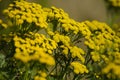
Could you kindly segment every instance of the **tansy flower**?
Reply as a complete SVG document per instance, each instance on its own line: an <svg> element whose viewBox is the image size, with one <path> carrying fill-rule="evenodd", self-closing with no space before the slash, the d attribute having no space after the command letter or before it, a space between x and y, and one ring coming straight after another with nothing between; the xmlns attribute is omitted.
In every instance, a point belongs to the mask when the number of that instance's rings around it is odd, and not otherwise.
<svg viewBox="0 0 120 80"><path fill-rule="evenodd" d="M99 61L100 61L100 56L98 52L91 52L92 57L93 61L96 61L94 62Z"/></svg>
<svg viewBox="0 0 120 80"><path fill-rule="evenodd" d="M71 67L72 66L75 73L78 74L88 73L88 71L85 65L83 65L76 61L75 61L71 63Z"/></svg>
<svg viewBox="0 0 120 80"><path fill-rule="evenodd" d="M70 51L72 55L72 58L78 57L81 61L83 64L85 60L85 58L84 60L83 54L85 54L83 50L82 49L75 46L74 46L70 48Z"/></svg>
<svg viewBox="0 0 120 80"><path fill-rule="evenodd" d="M117 76L115 77L120 78L119 74L120 76L120 69L119 71L120 65L118 65L114 63L110 63L104 68L103 68L102 72L104 73L102 74L107 74L107 77L110 78L115 78L112 76ZM112 73L112 75L108 75L111 73Z"/></svg>
<svg viewBox="0 0 120 80"><path fill-rule="evenodd" d="M36 34L31 33L29 34L28 34L25 39L21 38L22 37L15 36L13 40L14 40L15 45L16 49L15 50L15 54L14 56L15 58L20 60L24 62L28 62L34 60L36 61L37 59L40 63L44 63L48 65L54 65L55 63L54 59L51 55L47 54L47 51L45 51L49 49L50 51L48 53L52 54L52 50L56 48L57 44L56 46L55 41L54 43L54 47L52 47L53 43L52 46L49 41L52 41L53 42L52 40L45 38L45 36L41 35L36 33ZM27 36L31 36L35 38L31 39L33 38L28 38ZM45 44L45 46L42 46L42 44ZM46 41L46 42L43 41L47 40Z"/></svg>
<svg viewBox="0 0 120 80"><path fill-rule="evenodd" d="M41 5L34 3L27 2L23 0L22 1L18 2L20 1L14 1L14 4L10 4L7 10L6 8L4 11L4 15L5 13L11 20L12 18L12 22L14 20L15 25L21 25L25 23L26 22L30 24L33 23L37 26L39 26L41 28L46 28L47 26L46 20L47 16L46 18L47 15L46 14L41 7Z"/></svg>

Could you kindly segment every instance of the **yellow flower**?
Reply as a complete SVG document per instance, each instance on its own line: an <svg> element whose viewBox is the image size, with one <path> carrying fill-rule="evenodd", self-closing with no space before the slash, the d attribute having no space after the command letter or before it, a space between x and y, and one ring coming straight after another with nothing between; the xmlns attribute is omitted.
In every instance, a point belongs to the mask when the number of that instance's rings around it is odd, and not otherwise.
<svg viewBox="0 0 120 80"><path fill-rule="evenodd" d="M22 19L18 19L17 24L16 22L17 25L22 24L23 24L24 21Z"/></svg>
<svg viewBox="0 0 120 80"><path fill-rule="evenodd" d="M8 17L9 15L9 18L13 19L16 23L17 21L17 25L20 25L24 23L25 22L32 23L33 22L34 23L41 28L42 26L42 28L46 28L47 26L47 21L46 23L47 16L45 12L43 10L39 4L27 2L25 1L19 1L21 2L18 1L13 2L16 4L10 4L8 8L9 9L5 9L4 12ZM38 24L39 22L39 26Z"/></svg>
<svg viewBox="0 0 120 80"><path fill-rule="evenodd" d="M63 52L66 56L68 53L68 48L66 46L63 51Z"/></svg>
<svg viewBox="0 0 120 80"><path fill-rule="evenodd" d="M93 61L96 61L94 62L99 61L100 61L100 56L98 52L91 52L92 57Z"/></svg>
<svg viewBox="0 0 120 80"><path fill-rule="evenodd" d="M48 50L48 53L51 54L53 53L52 50Z"/></svg>
<svg viewBox="0 0 120 80"><path fill-rule="evenodd" d="M108 63L110 61L108 57L104 55L101 55L101 56L105 62L106 63Z"/></svg>
<svg viewBox="0 0 120 80"><path fill-rule="evenodd" d="M88 71L85 65L83 65L76 61L75 61L71 63L71 65L74 69L74 71L77 75L78 74L88 73Z"/></svg>
<svg viewBox="0 0 120 80"><path fill-rule="evenodd" d="M20 19L20 15L16 15L16 19Z"/></svg>
<svg viewBox="0 0 120 80"><path fill-rule="evenodd" d="M89 39L89 40L84 42L85 46L86 45L91 49L95 49L95 45L94 41L93 41Z"/></svg>
<svg viewBox="0 0 120 80"><path fill-rule="evenodd" d="M27 53L23 52L16 52L18 53L13 56L17 59L19 59L24 62L25 62L25 63L29 61L30 59L28 55L24 55Z"/></svg>
<svg viewBox="0 0 120 80"><path fill-rule="evenodd" d="M41 63L45 63L49 65L54 65L55 63L54 58L51 56L47 54L41 53L40 52L41 56L40 54L41 58L40 56L39 60Z"/></svg>
<svg viewBox="0 0 120 80"><path fill-rule="evenodd" d="M25 20L29 23L32 23L32 17L30 17Z"/></svg>
<svg viewBox="0 0 120 80"><path fill-rule="evenodd" d="M59 42L60 42L59 35L60 34L55 34L53 37L54 41Z"/></svg>
<svg viewBox="0 0 120 80"><path fill-rule="evenodd" d="M52 40L51 43L51 44L54 49L58 47L56 46L58 46L56 42Z"/></svg>
<svg viewBox="0 0 120 80"><path fill-rule="evenodd" d="M95 25L88 21L85 21L85 23L88 27L89 25L90 30L95 31L93 30L97 30L97 27Z"/></svg>
<svg viewBox="0 0 120 80"><path fill-rule="evenodd" d="M85 58L81 55L85 54L83 50L82 49L75 46L74 46L70 48L70 51L72 55L72 58L78 57L81 61L83 64L85 60Z"/></svg>
<svg viewBox="0 0 120 80"><path fill-rule="evenodd" d="M68 54L68 52L69 48L64 46L65 45L59 46L64 49L63 50L62 52L66 55Z"/></svg>
<svg viewBox="0 0 120 80"><path fill-rule="evenodd" d="M19 53L21 52L20 48L16 48L15 50L18 54Z"/></svg>
<svg viewBox="0 0 120 80"><path fill-rule="evenodd" d="M119 70L120 66L120 65L118 65L114 63L110 62L107 66L103 68L102 73L104 74L108 74L112 72L112 75L109 75L108 78L113 78L111 77L116 76L118 78L120 78L119 74L120 76L120 68Z"/></svg>
<svg viewBox="0 0 120 80"><path fill-rule="evenodd" d="M56 46L55 44L53 48L51 44L48 43L53 42L53 43L55 42L50 39L45 38L45 36L41 34L41 35L37 33L35 34L34 35L31 31L30 34L29 34L25 37L27 38L23 39L17 36L15 36L13 40L15 41L15 46L16 48L14 57L17 59L22 60L20 61L27 62L33 60L37 61L35 60L37 60L41 63L49 65L54 65L55 63L54 58L50 55L48 55L50 54L52 54L52 50L56 48ZM31 36L35 38L34 39L30 38L27 37L27 36ZM39 46L43 44L44 44L46 45L44 46ZM46 52L48 51L49 54ZM43 41L47 40L46 41L46 42Z"/></svg>
<svg viewBox="0 0 120 80"><path fill-rule="evenodd" d="M120 7L120 0L109 0L112 4L114 7Z"/></svg>
<svg viewBox="0 0 120 80"><path fill-rule="evenodd" d="M1 23L2 27L7 28L9 26L7 24L3 23L2 24Z"/></svg>
<svg viewBox="0 0 120 80"><path fill-rule="evenodd" d="M40 71L38 72L41 76L42 77L47 77L47 75L44 71Z"/></svg>

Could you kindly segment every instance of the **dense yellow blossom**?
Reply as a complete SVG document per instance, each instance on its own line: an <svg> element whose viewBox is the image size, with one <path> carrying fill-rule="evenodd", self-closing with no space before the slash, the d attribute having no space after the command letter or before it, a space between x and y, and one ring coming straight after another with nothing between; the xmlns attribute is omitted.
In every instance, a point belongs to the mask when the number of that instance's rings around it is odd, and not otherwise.
<svg viewBox="0 0 120 80"><path fill-rule="evenodd" d="M69 48L63 45L61 45L60 48L63 48L63 52L66 56L69 52Z"/></svg>
<svg viewBox="0 0 120 80"><path fill-rule="evenodd" d="M86 44L91 50L91 57L95 62L98 61L98 63L102 61L103 60L105 62L104 67L104 69L102 64L101 68L102 66L103 70L102 68L103 73L109 76L109 78L113 77L112 75L114 75L114 79L115 78L118 77L120 76L118 76L120 72L118 69L120 65L118 64L120 64L119 59L120 61L120 49L119 51L120 47L120 39L110 27L104 23L101 23L97 21L91 21L93 22L87 21L83 22L85 23L91 32L91 35L87 36L89 37L84 37L86 38L85 42L85 46ZM111 72L112 70L112 73Z"/></svg>
<svg viewBox="0 0 120 80"><path fill-rule="evenodd" d="M93 76L93 75L97 78L101 77L101 75L107 75L108 78L112 78L114 75L114 78L119 78L120 72L119 67L120 69L120 39L116 34L107 24L94 20L95 21L90 21L78 22L70 18L69 15L62 10L55 7L47 8L42 8L39 4L27 2L24 0L17 0L10 4L8 8L4 10L4 14L6 14L8 19L10 20L10 24L14 27L8 27L11 25L6 25L0 18L0 29L2 28L11 29L7 36L1 33L4 37L8 37L9 36L11 38L8 43L5 39L6 45L3 46L11 45L10 46L10 50L14 48L13 52L9 51L11 53L15 52L14 54L14 58L19 60L25 63L38 62L40 62L40 68L36 69L35 71L39 69L38 73L35 73L36 76L33 78L36 80L47 80L47 77L52 73L56 72L57 73L53 76L60 78L62 74L63 79L62 78L59 80L64 80L69 74L74 74L79 77L83 77L80 74L87 76ZM54 65L54 67L52 66L53 70L51 72L49 69L48 65ZM119 6L118 3L113 2L113 0L108 0L114 3L114 6ZM84 42L86 50L80 47L84 46L80 44ZM55 78L53 77L50 76L50 78ZM99 73L96 72L99 71ZM0 45L1 47L1 42ZM70 69L72 68L73 70ZM98 70L96 69L99 68Z"/></svg>
<svg viewBox="0 0 120 80"><path fill-rule="evenodd" d="M57 33L53 36L53 40L58 43L61 42L66 46L69 47L70 43L70 38L67 36L61 35Z"/></svg>
<svg viewBox="0 0 120 80"><path fill-rule="evenodd" d="M86 59L82 56L85 54L83 50L82 49L75 46L74 46L70 48L70 51L72 55L72 58L78 57L81 61L83 64L85 60Z"/></svg>
<svg viewBox="0 0 120 80"><path fill-rule="evenodd" d="M84 22L90 30L92 34L87 38L86 37L85 43L89 48L93 50L101 53L102 52L103 54L106 49L109 53L110 50L115 50L116 52L118 47L119 49L120 45L119 47L120 42L114 42L117 40L115 39L120 40L120 38L119 38L116 36L114 31L108 26L104 23L101 23L97 21L88 22L90 21L86 21Z"/></svg>
<svg viewBox="0 0 120 80"><path fill-rule="evenodd" d="M71 63L71 65L74 69L74 71L77 75L78 74L88 73L88 71L86 67L87 66L85 66L81 64L77 61L75 61Z"/></svg>
<svg viewBox="0 0 120 80"><path fill-rule="evenodd" d="M4 14L8 15L8 17L12 19L13 24L17 25L21 25L27 22L27 23L32 24L36 24L34 25L38 26L42 28L46 28L47 27L46 18L46 14L41 7L42 6L36 3L32 3L24 1L20 1L19 3L19 1L15 1L14 4L10 4L7 10L6 8L4 11ZM13 22L14 21L16 22Z"/></svg>
<svg viewBox="0 0 120 80"><path fill-rule="evenodd" d="M116 36L115 32L107 25L104 23L96 21L91 21L93 22L87 21L81 22L77 22L72 19L70 19L68 15L64 16L63 14L67 14L65 12L60 9L58 9L54 7L53 7L49 9L47 8L45 8L44 11L48 13L48 22L52 23L52 29L48 29L50 30L49 34L53 36L53 38L57 43L61 42L64 44L59 47L62 48L62 53L66 54L64 55L71 53L72 58L73 58L77 57L83 64L85 61L85 57L83 56L84 52L82 49L76 46L71 45L71 42L75 35L81 34L85 39L85 45L89 47L91 51L88 53L92 53L90 55L93 61L96 62L96 61L101 62L103 59L106 64L107 65L110 61L114 61L118 62L119 58L118 60L117 58L113 60L113 54L117 52L119 52L120 44L120 38ZM65 32L69 33L71 33L66 36L69 38L70 38L69 41L65 41L66 39L64 38L66 35ZM53 26L54 22L54 20L58 21L54 24L58 23L57 24L56 26ZM75 73L80 73L78 72L80 71L75 69ZM58 31L58 33L54 33L56 31ZM73 33L74 35L74 36L72 35ZM63 34L65 35L60 35ZM54 30L55 28L55 31ZM60 33L62 34L59 34Z"/></svg>
<svg viewBox="0 0 120 80"><path fill-rule="evenodd" d="M47 77L47 74L43 71L39 71L39 74L43 77Z"/></svg>
<svg viewBox="0 0 120 80"><path fill-rule="evenodd" d="M100 56L98 52L91 52L92 58L95 62L98 61L100 61Z"/></svg>
<svg viewBox="0 0 120 80"><path fill-rule="evenodd" d="M50 45L50 43L48 48L48 44L47 42L49 40L46 40L44 36L41 34L41 35L36 33L35 36L35 39L27 38L23 39L17 36L14 37L15 45L16 49L15 50L16 52L14 56L15 56L15 58L19 59L24 62L27 62L33 60L37 60L41 62L41 63L45 63L49 65L54 65L55 63L54 58L48 54L47 55L47 50L50 49L48 50L52 50L56 48L56 46L55 42L51 40L50 42L54 43ZM29 35L32 36L34 37L33 35ZM42 45L45 44L45 46ZM49 48L50 47L52 48Z"/></svg>
<svg viewBox="0 0 120 80"><path fill-rule="evenodd" d="M104 63L109 63L110 60L109 59L106 55L101 55L101 58L106 62Z"/></svg>
<svg viewBox="0 0 120 80"><path fill-rule="evenodd" d="M67 13L66 13L61 9L59 9L53 6L54 7L48 8L44 8L44 11L47 12L48 18L53 19L51 20L57 19L58 20L64 18L62 19L67 18L69 17Z"/></svg>
<svg viewBox="0 0 120 80"><path fill-rule="evenodd" d="M49 8L44 8L44 11L47 12L48 20L48 22L53 22L54 25L54 20L56 20L58 24L62 25L61 26L57 25L59 26L54 26L55 28L59 27L57 28L62 28L65 30L63 31L70 32L68 31L73 31L74 34L77 34L79 31L79 22L77 22L74 20L70 18L69 18L68 14L63 11L62 9L57 9L56 7L53 7ZM57 29L56 28L56 30L57 30Z"/></svg>
<svg viewBox="0 0 120 80"><path fill-rule="evenodd" d="M120 68L119 70L120 66L120 65L118 65L114 63L110 63L104 68L103 68L102 72L105 74L107 74L107 77L110 78L115 78L116 75L118 78L120 78L119 74L120 76ZM112 75L108 75L111 74L112 73Z"/></svg>

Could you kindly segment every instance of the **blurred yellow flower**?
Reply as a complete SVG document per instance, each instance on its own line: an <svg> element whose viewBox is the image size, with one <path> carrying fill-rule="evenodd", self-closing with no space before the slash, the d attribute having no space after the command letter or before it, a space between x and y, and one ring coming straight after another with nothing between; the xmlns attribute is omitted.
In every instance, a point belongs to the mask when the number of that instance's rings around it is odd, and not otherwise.
<svg viewBox="0 0 120 80"><path fill-rule="evenodd" d="M88 73L88 71L85 65L80 64L78 61L75 61L71 63L71 65L73 68L75 73L78 74Z"/></svg>
<svg viewBox="0 0 120 80"><path fill-rule="evenodd" d="M120 0L109 0L112 4L114 7L120 7Z"/></svg>

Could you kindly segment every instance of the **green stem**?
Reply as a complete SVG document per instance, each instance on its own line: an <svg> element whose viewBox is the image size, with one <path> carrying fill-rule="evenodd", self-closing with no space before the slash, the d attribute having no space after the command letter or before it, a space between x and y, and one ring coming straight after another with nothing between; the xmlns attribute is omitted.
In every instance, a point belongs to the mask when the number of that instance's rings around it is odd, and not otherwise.
<svg viewBox="0 0 120 80"><path fill-rule="evenodd" d="M25 65L25 71L26 69L25 74L23 80L29 80L29 76L28 78L29 74L30 69L29 71L30 68L30 64L28 63L26 64Z"/></svg>

